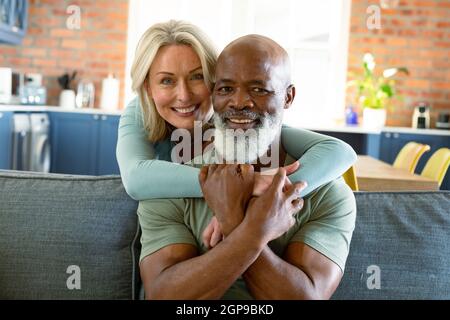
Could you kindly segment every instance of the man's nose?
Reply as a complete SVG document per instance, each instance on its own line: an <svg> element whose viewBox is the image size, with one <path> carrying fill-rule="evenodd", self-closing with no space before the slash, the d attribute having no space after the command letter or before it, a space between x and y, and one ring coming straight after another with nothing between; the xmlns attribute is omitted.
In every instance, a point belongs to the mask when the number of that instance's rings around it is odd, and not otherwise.
<svg viewBox="0 0 450 320"><path fill-rule="evenodd" d="M191 98L192 93L190 88L186 81L179 81L177 87L177 99L182 102L188 102Z"/></svg>
<svg viewBox="0 0 450 320"><path fill-rule="evenodd" d="M231 102L233 108L240 110L247 108L253 108L254 104L251 97L246 90L244 90L238 89L233 96L233 98Z"/></svg>

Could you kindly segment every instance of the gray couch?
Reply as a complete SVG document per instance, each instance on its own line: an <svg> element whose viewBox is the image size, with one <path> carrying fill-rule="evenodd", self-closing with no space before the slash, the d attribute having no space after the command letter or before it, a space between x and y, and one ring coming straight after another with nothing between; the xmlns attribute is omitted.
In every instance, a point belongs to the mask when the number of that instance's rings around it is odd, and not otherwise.
<svg viewBox="0 0 450 320"><path fill-rule="evenodd" d="M13 172L0 171L0 299L139 299L141 287L138 268L139 244L139 231L136 213L137 202L128 197L123 188L120 177L114 176L95 177ZM344 278L335 294L333 299L450 299L450 192L437 192L381 193L356 193L358 211L356 225Z"/></svg>

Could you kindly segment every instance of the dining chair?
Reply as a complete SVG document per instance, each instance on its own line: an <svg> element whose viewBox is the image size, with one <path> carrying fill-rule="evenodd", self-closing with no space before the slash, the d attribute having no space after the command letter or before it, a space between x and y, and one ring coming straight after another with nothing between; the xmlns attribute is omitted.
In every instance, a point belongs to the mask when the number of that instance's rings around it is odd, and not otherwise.
<svg viewBox="0 0 450 320"><path fill-rule="evenodd" d="M347 185L354 191L358 191L359 189L357 179L355 172L354 166L351 166L342 176L344 179Z"/></svg>
<svg viewBox="0 0 450 320"><path fill-rule="evenodd" d="M450 148L440 148L430 157L420 175L426 177L438 182L439 186L441 185L450 164Z"/></svg>
<svg viewBox="0 0 450 320"><path fill-rule="evenodd" d="M425 144L421 144L416 142L408 142L400 151L397 155L392 167L398 168L405 169L409 171L410 173L414 174L417 164L421 156L426 152L430 150L430 146Z"/></svg>

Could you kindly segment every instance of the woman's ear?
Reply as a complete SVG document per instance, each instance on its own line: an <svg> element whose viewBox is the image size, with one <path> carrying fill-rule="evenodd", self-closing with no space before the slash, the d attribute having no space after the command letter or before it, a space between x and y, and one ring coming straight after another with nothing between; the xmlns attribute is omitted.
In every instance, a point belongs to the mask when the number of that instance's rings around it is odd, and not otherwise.
<svg viewBox="0 0 450 320"><path fill-rule="evenodd" d="M291 84L291 86L290 84L286 90L285 103L284 109L288 109L292 104L294 100L296 91L295 88L295 86Z"/></svg>

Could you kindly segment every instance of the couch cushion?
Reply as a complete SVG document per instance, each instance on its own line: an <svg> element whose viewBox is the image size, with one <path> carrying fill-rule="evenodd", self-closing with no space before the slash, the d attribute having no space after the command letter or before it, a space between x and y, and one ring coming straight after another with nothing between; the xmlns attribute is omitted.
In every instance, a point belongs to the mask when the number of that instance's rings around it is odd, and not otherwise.
<svg viewBox="0 0 450 320"><path fill-rule="evenodd" d="M450 299L450 192L393 192L355 193L357 204L357 214L356 225L351 244L344 277L338 289L333 296L334 299Z"/></svg>
<svg viewBox="0 0 450 320"><path fill-rule="evenodd" d="M136 286L138 275L136 262L139 256L138 222L136 214L137 202L128 197L118 176L90 177L0 171L0 299L134 299L139 290ZM79 283L81 288L77 289Z"/></svg>

